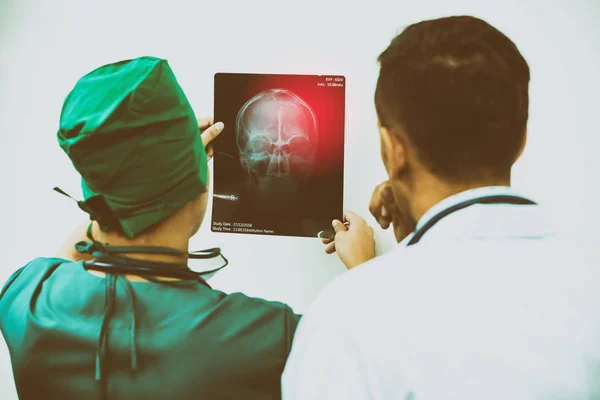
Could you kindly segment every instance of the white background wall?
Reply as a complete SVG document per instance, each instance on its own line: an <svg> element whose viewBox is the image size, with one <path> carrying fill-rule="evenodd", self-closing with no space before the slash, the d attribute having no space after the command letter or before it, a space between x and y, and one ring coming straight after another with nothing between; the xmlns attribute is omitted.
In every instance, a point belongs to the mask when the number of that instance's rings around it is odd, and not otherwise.
<svg viewBox="0 0 600 400"><path fill-rule="evenodd" d="M344 74L347 78L345 207L367 216L367 206L372 188L386 177L380 161L376 119L372 100L377 71L376 57L402 28L415 21L450 15L467 14L482 17L510 36L522 51L532 70L528 149L514 169L514 186L549 207L564 231L597 236L599 167L600 57L600 5L599 0L531 1L514 0L498 2L478 1L328 1L162 1L0 0L0 239L2 255L0 281L4 282L13 271L36 256L51 256L66 235L84 218L74 203L50 190L57 185L79 196L79 178L55 140L62 100L80 76L102 64L148 54L168 59L199 117L212 114L214 72L231 72ZM335 256L326 256L318 240L212 234L207 223L193 240L195 249L220 245L232 264L211 281L216 288L285 301L301 312L325 283L345 269ZM7 350L0 339L0 399L16 399ZM391 232L375 231L380 253L393 246Z"/></svg>

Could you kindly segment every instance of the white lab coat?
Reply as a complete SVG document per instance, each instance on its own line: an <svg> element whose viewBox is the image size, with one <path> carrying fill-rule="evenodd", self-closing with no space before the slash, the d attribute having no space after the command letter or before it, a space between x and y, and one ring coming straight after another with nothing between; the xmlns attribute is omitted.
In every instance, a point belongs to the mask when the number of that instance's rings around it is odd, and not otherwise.
<svg viewBox="0 0 600 400"><path fill-rule="evenodd" d="M598 399L600 395L600 283L597 259L598 248L586 249L581 242L561 237L546 217L542 205L474 205L446 216L431 228L416 245L405 247L406 239L394 250L342 275L324 289L300 322L282 379L283 400L411 399L560 400ZM464 192L440 202L420 219L417 229L438 212L462 201L491 194L517 194L508 187L487 187Z"/></svg>

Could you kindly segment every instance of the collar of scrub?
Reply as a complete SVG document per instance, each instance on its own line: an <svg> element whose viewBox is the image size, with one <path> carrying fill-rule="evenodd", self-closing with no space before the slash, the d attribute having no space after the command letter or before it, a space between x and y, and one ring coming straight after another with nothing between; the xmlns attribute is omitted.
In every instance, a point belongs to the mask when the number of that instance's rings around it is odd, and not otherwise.
<svg viewBox="0 0 600 400"><path fill-rule="evenodd" d="M429 209L418 221L415 231L420 229L430 220L435 216L447 209L465 201L468 201L477 198L498 195L524 196L511 187L507 186L488 186L467 190L453 195L442 200Z"/></svg>

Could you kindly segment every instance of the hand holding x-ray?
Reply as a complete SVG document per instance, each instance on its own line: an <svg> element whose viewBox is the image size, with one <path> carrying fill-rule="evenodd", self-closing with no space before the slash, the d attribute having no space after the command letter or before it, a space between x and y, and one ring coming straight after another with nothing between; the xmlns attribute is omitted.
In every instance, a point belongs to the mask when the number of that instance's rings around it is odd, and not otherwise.
<svg viewBox="0 0 600 400"><path fill-rule="evenodd" d="M333 220L332 225L335 232L334 239L328 238L323 238L322 242L327 245L325 250L327 254L337 253L340 258L349 270L375 257L375 251L374 230L364 219L351 211L347 211L344 215L345 222L338 220Z"/></svg>
<svg viewBox="0 0 600 400"><path fill-rule="evenodd" d="M198 120L198 126L201 133L202 142L204 146L207 156L208 162L214 155L212 141L222 132L224 128L224 124L221 122L217 122L215 125L212 117L204 117L199 119Z"/></svg>

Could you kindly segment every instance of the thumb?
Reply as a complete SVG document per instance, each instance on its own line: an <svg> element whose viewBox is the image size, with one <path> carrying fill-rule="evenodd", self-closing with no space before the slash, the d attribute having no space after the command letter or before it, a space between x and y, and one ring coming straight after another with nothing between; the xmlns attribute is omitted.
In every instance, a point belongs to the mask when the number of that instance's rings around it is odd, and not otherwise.
<svg viewBox="0 0 600 400"><path fill-rule="evenodd" d="M337 220L333 220L332 225L333 228L336 234L340 232L347 231L347 227L340 221L336 219Z"/></svg>
<svg viewBox="0 0 600 400"><path fill-rule="evenodd" d="M217 123L213 125L201 134L202 140L204 147L207 147L210 142L211 142L222 132L224 128L224 124L221 122L217 122Z"/></svg>

